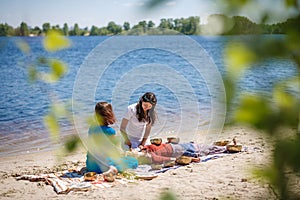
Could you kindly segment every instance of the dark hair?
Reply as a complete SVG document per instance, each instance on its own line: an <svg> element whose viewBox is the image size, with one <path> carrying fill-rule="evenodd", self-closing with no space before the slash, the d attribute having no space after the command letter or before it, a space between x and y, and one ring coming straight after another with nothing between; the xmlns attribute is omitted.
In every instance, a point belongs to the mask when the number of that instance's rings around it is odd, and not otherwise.
<svg viewBox="0 0 300 200"><path fill-rule="evenodd" d="M106 125L114 124L116 121L116 120L112 107L112 105L106 102L98 102L95 107L95 112L98 120L102 121L103 124Z"/></svg>
<svg viewBox="0 0 300 200"><path fill-rule="evenodd" d="M154 124L157 117L156 114L155 108L157 101L155 94L150 92L147 92L142 96L136 106L136 114L139 121L139 122L143 121L147 122L147 123L152 125ZM142 102L147 102L151 103L152 107L151 109L147 111L146 116L142 107Z"/></svg>

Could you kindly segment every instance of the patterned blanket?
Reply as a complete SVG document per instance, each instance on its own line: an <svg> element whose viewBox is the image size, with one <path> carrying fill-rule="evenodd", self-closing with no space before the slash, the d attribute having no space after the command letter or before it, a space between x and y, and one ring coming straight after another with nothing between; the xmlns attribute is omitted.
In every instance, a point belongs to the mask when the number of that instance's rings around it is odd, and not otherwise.
<svg viewBox="0 0 300 200"><path fill-rule="evenodd" d="M118 184L125 184L129 182L133 182L133 180L127 178L121 177L116 177L115 181L113 182L109 182L105 181L103 176L102 174L98 174L96 175L96 179L93 181L87 181L84 179L84 175L79 171L75 170L71 172L67 171L55 173L48 174L34 175L23 175L16 178L18 180L28 180L32 182L37 182L42 181L49 185L53 186L54 190L57 194L66 194L70 192L71 191L86 191L95 188L105 188L112 187Z"/></svg>
<svg viewBox="0 0 300 200"><path fill-rule="evenodd" d="M158 170L152 170L150 165L139 165L137 169L127 171L121 175L116 175L115 181L111 182L107 182L104 178L102 174L97 174L95 181L86 181L84 178L84 171L80 170L68 170L61 172L47 174L33 175L22 175L15 178L18 180L28 180L34 182L44 181L47 184L52 186L57 194L66 194L72 191L86 191L95 188L105 188L112 187L118 184L125 184L136 181L139 179L146 180L150 180L156 177L161 173L181 167L181 165L177 165L170 167L163 168ZM220 158L230 154L216 154L212 155L201 157L201 162L205 162L209 160L214 159Z"/></svg>

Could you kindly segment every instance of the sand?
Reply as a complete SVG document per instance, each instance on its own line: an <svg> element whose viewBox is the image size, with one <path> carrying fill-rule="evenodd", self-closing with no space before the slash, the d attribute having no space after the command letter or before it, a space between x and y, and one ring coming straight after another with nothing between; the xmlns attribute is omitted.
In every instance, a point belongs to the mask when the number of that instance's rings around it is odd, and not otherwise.
<svg viewBox="0 0 300 200"><path fill-rule="evenodd" d="M17 181L15 177L24 174L33 174L46 173L74 167L83 167L85 162L85 150L81 149L71 155L58 159L57 155L57 151L48 151L1 158L0 173L1 180L0 184L0 199L82 199L128 199L132 200L137 199L159 199L162 193L166 191L172 192L178 199L263 199L277 199L277 197L268 183L260 178L255 178L252 173L252 169L263 169L270 161L270 156L272 149L271 140L265 134L246 127L229 127L224 130L219 139L231 139L236 136L238 142L244 146L249 148L249 152L244 152L231 155L201 163L195 163L162 173L151 181L139 180L124 185L120 184L110 188L99 188L87 191L76 191L65 194L56 194L51 186L41 182L31 182L23 180Z"/></svg>

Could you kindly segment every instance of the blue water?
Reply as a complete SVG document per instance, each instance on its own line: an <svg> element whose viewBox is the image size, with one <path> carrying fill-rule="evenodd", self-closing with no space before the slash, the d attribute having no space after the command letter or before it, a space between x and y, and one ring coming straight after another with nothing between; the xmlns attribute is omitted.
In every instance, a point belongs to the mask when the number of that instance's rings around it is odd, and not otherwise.
<svg viewBox="0 0 300 200"><path fill-rule="evenodd" d="M43 124L43 116L48 112L50 103L55 100L66 102L73 98L74 86L82 65L89 60L90 52L110 37L70 37L73 46L65 50L50 53L43 50L41 37L7 38L3 36L0 40L0 95L0 155L37 151L50 148L49 136ZM98 80L88 79L86 85L96 84L95 97L92 102L88 102L91 114L96 101L108 101L113 103L115 113L118 119L118 126L127 105L136 102L141 94L147 91L154 92L158 99L157 111L159 118L156 128L152 132L156 134L163 132L173 132L179 129L186 132L194 128L195 124L185 123L178 128L178 124L186 119L195 119L198 130L208 127L211 121L212 106L211 102L214 95L207 87L207 80L192 67L190 62L175 54L165 50L153 48L136 49L120 56L109 65ZM272 59L259 64L259 68L249 70L239 84L239 90L244 91L261 91L269 93L275 82L294 75L296 68L292 61L284 59ZM38 57L43 57L60 59L68 65L68 72L65 77L56 84L48 84L38 81L33 84L28 81L28 66L36 61ZM225 36L219 37L213 37L191 36L193 40L201 45L216 67L220 74L225 74L225 68L222 53L226 44L232 37ZM169 80L169 72L174 70L171 75L181 77L189 83L189 90L183 82L170 82L163 84L153 78L153 74L162 79ZM16 44L21 40L27 42L31 49L31 53L27 55L20 51ZM65 136L74 133L74 127L67 122L62 122L62 135ZM144 36L145 41L157 40L167 41L165 37L173 37L169 36L158 37ZM107 51L112 51L119 46L111 46ZM139 72L135 71L139 66L145 67ZM193 105L188 102L198 102L198 108ZM171 88L175 85L181 85L177 89ZM172 48L176 49L178 44L174 43ZM41 67L40 70L44 71L48 70ZM149 63L155 64L147 67ZM183 105L185 101L188 105Z"/></svg>

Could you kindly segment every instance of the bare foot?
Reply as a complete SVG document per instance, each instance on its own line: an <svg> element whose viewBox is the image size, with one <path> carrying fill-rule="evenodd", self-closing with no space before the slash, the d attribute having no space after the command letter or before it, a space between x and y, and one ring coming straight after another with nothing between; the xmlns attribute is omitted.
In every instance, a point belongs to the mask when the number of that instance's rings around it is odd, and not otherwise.
<svg viewBox="0 0 300 200"><path fill-rule="evenodd" d="M105 181L110 182L114 182L115 178L114 177L118 172L117 168L113 166L110 166L110 167L107 171L103 173L103 177Z"/></svg>
<svg viewBox="0 0 300 200"><path fill-rule="evenodd" d="M191 161L192 162L200 162L201 159L198 157L199 158L195 158L193 157Z"/></svg>
<svg viewBox="0 0 300 200"><path fill-rule="evenodd" d="M111 174L116 175L118 172L117 168L113 166L110 166L109 171L108 169L107 173L113 173Z"/></svg>

